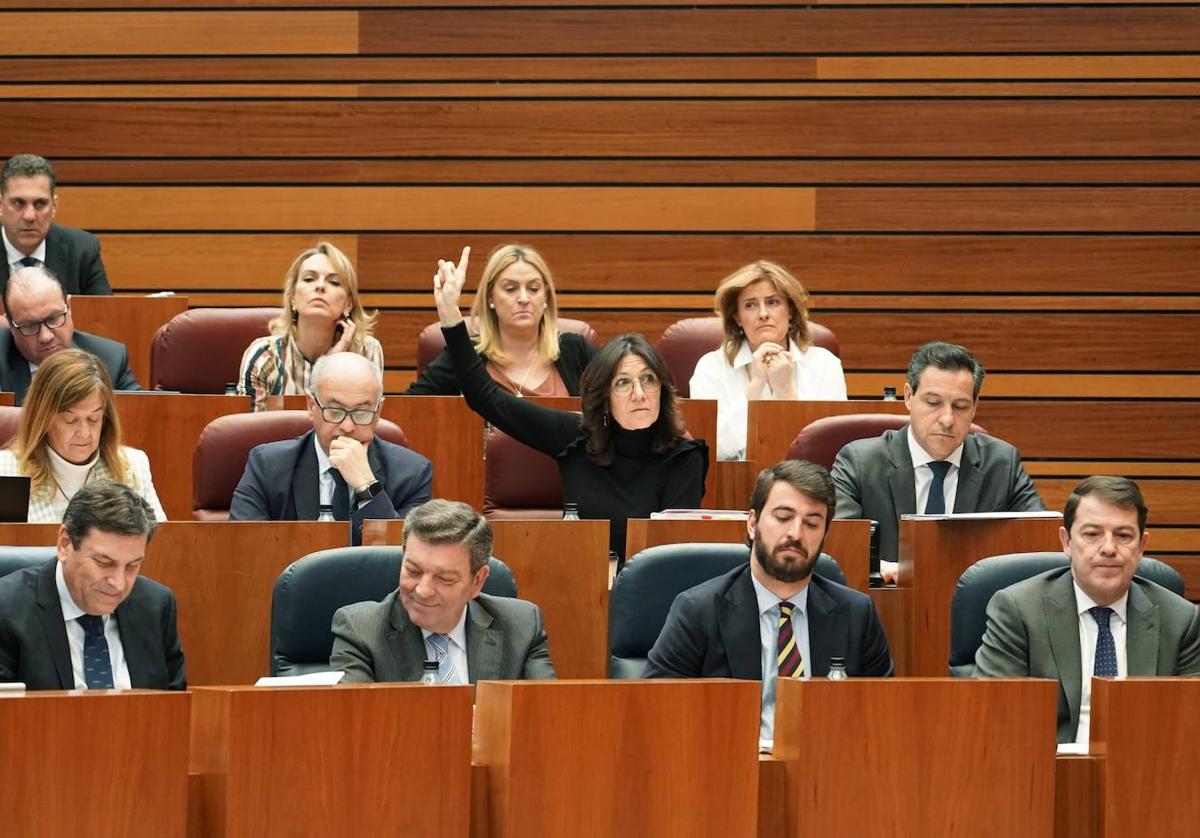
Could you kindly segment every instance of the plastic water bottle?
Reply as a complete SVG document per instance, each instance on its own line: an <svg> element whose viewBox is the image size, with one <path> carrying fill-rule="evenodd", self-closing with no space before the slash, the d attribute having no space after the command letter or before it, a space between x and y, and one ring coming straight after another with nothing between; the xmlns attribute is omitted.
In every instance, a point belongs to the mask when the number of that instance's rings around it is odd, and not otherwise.
<svg viewBox="0 0 1200 838"><path fill-rule="evenodd" d="M319 506L318 521L327 522L331 522L335 520L332 510L332 506L327 504L323 504Z"/></svg>
<svg viewBox="0 0 1200 838"><path fill-rule="evenodd" d="M830 661L830 666L827 678L830 680L848 680L848 675L846 669L844 657L838 656L831 656Z"/></svg>
<svg viewBox="0 0 1200 838"><path fill-rule="evenodd" d="M567 521L576 521L580 520L577 503L573 502L565 502L562 520Z"/></svg>
<svg viewBox="0 0 1200 838"><path fill-rule="evenodd" d="M883 392L882 401L892 401L890 402L898 401L896 388L891 386L887 386L883 388Z"/></svg>
<svg viewBox="0 0 1200 838"><path fill-rule="evenodd" d="M423 671L421 680L421 684L426 686L438 684L438 661L434 660L425 660L423 664Z"/></svg>

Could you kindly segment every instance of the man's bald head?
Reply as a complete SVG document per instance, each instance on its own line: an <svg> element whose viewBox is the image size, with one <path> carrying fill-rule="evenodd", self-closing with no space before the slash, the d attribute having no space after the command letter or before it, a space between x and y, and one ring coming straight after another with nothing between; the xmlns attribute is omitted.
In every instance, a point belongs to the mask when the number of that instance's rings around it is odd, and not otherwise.
<svg viewBox="0 0 1200 838"><path fill-rule="evenodd" d="M52 354L71 345L73 338L73 324L66 295L60 280L42 266L23 268L12 275L4 287L3 300L6 314L14 342L23 357L35 365L39 364Z"/></svg>
<svg viewBox="0 0 1200 838"><path fill-rule="evenodd" d="M331 439L340 436L348 436L367 444L372 438L379 418L378 412L382 399L382 372L375 364L363 356L348 351L323 356L317 360L313 368L309 398L309 412L318 441L327 453ZM355 423L349 413L336 422L330 421L325 414L339 411L362 412L360 419L368 412L375 413L368 424Z"/></svg>

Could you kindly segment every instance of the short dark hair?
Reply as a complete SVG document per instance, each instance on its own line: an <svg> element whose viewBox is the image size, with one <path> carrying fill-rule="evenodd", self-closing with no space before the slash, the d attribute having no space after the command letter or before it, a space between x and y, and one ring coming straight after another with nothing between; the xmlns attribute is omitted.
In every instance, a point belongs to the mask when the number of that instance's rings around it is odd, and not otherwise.
<svg viewBox="0 0 1200 838"><path fill-rule="evenodd" d="M768 495L775 484L781 481L786 482L798 491L827 507L827 522L832 520L836 511L836 489L830 474L823 466L806 460L791 459L782 461L761 471L758 475L749 505L756 518L762 514Z"/></svg>
<svg viewBox="0 0 1200 838"><path fill-rule="evenodd" d="M48 160L38 155L26 153L20 153L9 158L0 177L0 194L4 194L7 190L10 179L14 177L35 177L44 175L49 179L51 195L55 194L56 186L56 177L54 169Z"/></svg>
<svg viewBox="0 0 1200 838"><path fill-rule="evenodd" d="M1148 515L1148 510L1143 496L1137 484L1128 478L1116 476L1090 476L1077 485L1066 502L1063 514L1063 525L1069 534L1072 528L1079 505L1083 498L1089 495L1094 495L1101 501L1110 505L1125 509L1135 509L1137 514L1139 533L1144 532Z"/></svg>
<svg viewBox="0 0 1200 838"><path fill-rule="evenodd" d="M432 499L410 510L405 517L405 521L402 546L406 546L410 534L431 545L447 545L466 544L469 554L471 575L475 574L488 563L493 547L493 535L490 522L469 505L463 502L440 499Z"/></svg>
<svg viewBox="0 0 1200 838"><path fill-rule="evenodd" d="M87 483L77 490L68 503L63 518L63 525L74 548L79 549L85 537L93 530L122 535L145 535L148 544L157 526L155 512L143 497L125 485L106 480L98 480Z"/></svg>
<svg viewBox="0 0 1200 838"><path fill-rule="evenodd" d="M973 399L978 399L985 374L985 369L966 348L959 345L938 341L934 341L925 344L916 350L911 357L908 366L907 377L908 383L913 393L917 393L920 376L927 367L932 366L942 370L964 370L971 373L974 381L973 392Z"/></svg>
<svg viewBox="0 0 1200 838"><path fill-rule="evenodd" d="M613 338L595 354L585 369L580 380L582 419L581 426L587 437L586 449L589 460L600 466L610 466L613 456L614 421L610 415L610 397L612 380L622 360L629 354L637 355L661 381L659 415L651 427L653 431L651 447L654 452L661 453L671 449L684 437L684 425L678 411L674 381L669 369L661 357L642 335L635 333L626 333Z"/></svg>
<svg viewBox="0 0 1200 838"><path fill-rule="evenodd" d="M43 265L24 267L14 273L4 284L2 294L3 303L6 318L10 324L14 323L10 313L9 299L10 295L10 288L13 284L13 279L20 275L37 273L54 282L58 287L65 305L69 305L68 296L61 280L58 276Z"/></svg>

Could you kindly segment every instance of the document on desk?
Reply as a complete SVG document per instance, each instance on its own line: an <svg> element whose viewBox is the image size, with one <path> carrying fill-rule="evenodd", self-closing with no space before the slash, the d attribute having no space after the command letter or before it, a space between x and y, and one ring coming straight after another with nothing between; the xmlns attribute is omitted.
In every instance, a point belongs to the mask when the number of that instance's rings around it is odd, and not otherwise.
<svg viewBox="0 0 1200 838"><path fill-rule="evenodd" d="M23 695L26 690L26 684L22 682L0 682L0 697L15 696Z"/></svg>
<svg viewBox="0 0 1200 838"><path fill-rule="evenodd" d="M330 686L338 684L344 676L344 671L322 671L318 672L289 676L261 677L255 682L255 686L264 687L303 686Z"/></svg>
<svg viewBox="0 0 1200 838"><path fill-rule="evenodd" d="M1059 519L1063 516L1059 511L999 511L997 512L947 513L939 514L903 514L900 519L929 520L994 520L1017 519Z"/></svg>
<svg viewBox="0 0 1200 838"><path fill-rule="evenodd" d="M1089 743L1078 743L1072 742L1070 743L1062 743L1057 745L1056 755L1089 755Z"/></svg>

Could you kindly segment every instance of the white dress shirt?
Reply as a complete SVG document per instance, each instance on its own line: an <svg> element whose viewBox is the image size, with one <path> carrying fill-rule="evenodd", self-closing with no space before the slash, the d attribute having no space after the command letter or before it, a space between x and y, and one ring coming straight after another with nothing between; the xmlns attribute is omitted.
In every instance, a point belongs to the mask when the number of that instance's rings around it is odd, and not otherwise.
<svg viewBox="0 0 1200 838"><path fill-rule="evenodd" d="M770 750L773 740L774 717L778 668L778 640L781 598L769 590L751 572L751 580L755 591L759 614L762 679L762 697L760 721L760 750ZM804 664L803 678L810 678L810 646L807 625L807 587L787 599L794 605L792 616L792 630Z"/></svg>
<svg viewBox="0 0 1200 838"><path fill-rule="evenodd" d="M464 606L458 622L451 632L446 635L449 640L447 654L454 664L455 679L445 683L452 684L466 685L470 683L466 647L466 625L467 607ZM434 659L427 639L434 633L422 628L422 635L426 643L426 653L429 661Z"/></svg>
<svg viewBox="0 0 1200 838"><path fill-rule="evenodd" d="M1098 625L1089 610L1097 605L1073 580L1079 623L1081 675L1080 709L1076 740L1077 744L1088 744L1090 729L1090 702L1091 680L1093 676L1096 645L1099 631ZM1121 598L1110 606L1114 613L1110 615L1109 626L1113 638L1117 661L1118 678L1128 675L1126 640L1128 590Z"/></svg>
<svg viewBox="0 0 1200 838"><path fill-rule="evenodd" d="M0 236L3 240L6 254L6 259L9 265L10 275L25 267L21 262L26 256L14 247L7 238L6 232L0 226ZM44 267L46 252L46 242L44 238L35 250L29 255L37 259Z"/></svg>
<svg viewBox="0 0 1200 838"><path fill-rule="evenodd" d="M914 467L914 473L916 500L916 514L923 514L928 500L930 486L934 475L928 464L936 460L915 441L910 424L907 431L907 437L910 454ZM943 486L946 513L952 513L954 509L960 465L965 442L957 447L946 459L952 466L945 476Z"/></svg>
<svg viewBox="0 0 1200 838"><path fill-rule="evenodd" d="M748 342L744 339L731 366L726 359L723 347L705 354L698 361L690 381L690 397L700 399L714 399L718 401L717 455L719 460L736 460L745 458L748 403L745 392L750 382L750 367L753 355ZM844 374L839 358L822 347L812 346L803 351L789 339L789 354L792 360L797 400L847 400L847 393ZM768 385L759 398L765 400L776 399Z"/></svg>
<svg viewBox="0 0 1200 838"><path fill-rule="evenodd" d="M87 690L83 657L85 633L77 619L85 613L75 602L66 585L63 570L63 565L60 560L56 566L56 584L65 625L72 666L75 689ZM116 619L112 614L102 615L105 637L108 647L115 689L131 689L131 681Z"/></svg>

